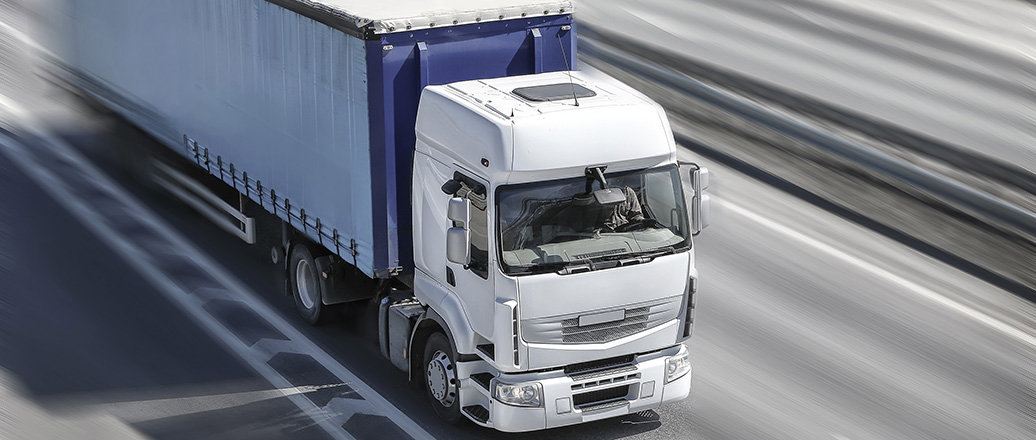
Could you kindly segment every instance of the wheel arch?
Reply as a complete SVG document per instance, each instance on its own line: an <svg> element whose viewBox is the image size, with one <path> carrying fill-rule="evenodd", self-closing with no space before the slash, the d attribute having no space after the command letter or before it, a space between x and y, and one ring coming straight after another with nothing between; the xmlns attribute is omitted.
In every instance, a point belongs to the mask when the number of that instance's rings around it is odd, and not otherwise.
<svg viewBox="0 0 1036 440"><path fill-rule="evenodd" d="M409 381L416 384L415 371L423 371L423 351L429 337L436 332L443 333L449 343L454 354L459 357L460 355L457 349L457 344L448 324L434 309L428 308L421 317L410 338Z"/></svg>

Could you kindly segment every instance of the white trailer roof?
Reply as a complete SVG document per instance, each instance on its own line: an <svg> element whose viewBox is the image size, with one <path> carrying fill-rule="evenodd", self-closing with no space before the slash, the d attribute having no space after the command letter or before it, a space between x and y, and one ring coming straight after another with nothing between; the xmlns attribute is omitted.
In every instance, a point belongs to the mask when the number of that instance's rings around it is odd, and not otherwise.
<svg viewBox="0 0 1036 440"><path fill-rule="evenodd" d="M542 1L494 0L423 0L367 1L355 0L296 0L301 3L320 9L329 9L355 23L358 28L372 24L377 34L442 26L447 26L480 22L571 13L573 9L572 1Z"/></svg>

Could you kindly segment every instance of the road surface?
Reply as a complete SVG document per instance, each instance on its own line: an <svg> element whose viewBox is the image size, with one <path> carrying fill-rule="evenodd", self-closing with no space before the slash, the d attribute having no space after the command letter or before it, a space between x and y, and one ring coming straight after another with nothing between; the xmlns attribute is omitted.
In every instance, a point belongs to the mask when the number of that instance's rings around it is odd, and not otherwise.
<svg viewBox="0 0 1036 440"><path fill-rule="evenodd" d="M819 439L938 438L1031 438L1036 432L1033 379L1036 375L1032 305L880 236L717 165L715 222L697 241L703 282L695 333L690 342L694 365L693 395L688 400L653 412L586 425L511 437L626 438L814 438ZM4 296L8 314L14 305L42 301L70 314L64 319L46 320L47 307L18 307L20 320L5 320L5 333L19 348L3 364L43 403L83 400L101 409L123 388L116 379L144 373L162 376L147 363L173 357L187 365L175 367L172 382L147 379L132 387L145 395L178 394L178 384L204 384L243 381L256 390L257 384L228 354L203 342L207 340L109 249L14 171L3 173L17 180L4 186L6 206L26 206L26 217L4 225L5 236L19 238L4 247L14 256L43 248L57 251L47 264L45 255L18 265L14 273L19 280L54 279L54 267L67 268L56 281L36 284L40 294L13 288ZM478 438L503 436L477 427L443 425L435 419L418 390L411 389L381 356L363 320L310 329L295 317L291 303L279 293L265 250L246 246L165 195L139 189L114 165L108 145L120 141L105 131L65 134L67 139L127 188L174 231L221 265L287 321L437 438ZM198 432L173 430L175 418L141 421L128 417L129 425L158 438L185 438ZM211 421L214 432L249 433L250 422L222 417ZM120 336L97 346L77 326L82 322ZM81 372L78 362L114 368L95 368L97 377ZM195 387L180 398L209 395ZM135 313L112 307L139 307ZM165 346L194 351L180 354Z"/></svg>
<svg viewBox="0 0 1036 440"><path fill-rule="evenodd" d="M78 428L87 414L119 426L111 429L158 438L376 437L387 435L383 427L411 422L435 438L714 439L1030 439L1036 437L1036 313L1033 304L720 164L703 161L714 170L715 213L712 226L696 239L702 282L694 336L689 343L694 371L691 398L655 411L538 433L507 435L469 425L448 426L435 419L420 390L412 389L381 355L371 335L370 315L352 314L350 320L318 328L305 326L281 292L266 249L247 246L166 195L137 185L114 160L112 145L122 142L111 120L91 112L58 91L48 91L49 104L35 109L51 131L114 182L113 190L135 201L126 218L153 218L148 234L99 235L95 222L112 206L97 202L91 191L54 193L52 186L69 187L77 164L45 159L50 143L36 139L10 139L0 154L0 268L0 362L5 383L17 383L19 400ZM192 270L220 274L244 309L255 311L305 351L326 353L322 367L355 375L354 389L369 389L385 399L384 418L331 424L352 418L349 394L321 391L342 384L325 375L302 386L286 386L255 362L255 347L279 346L277 334L247 326L253 333L207 324L161 279L181 279ZM154 247L156 240L199 257L176 266L141 263L142 257L162 259L163 252L138 253ZM0 415L15 411L7 399L0 402ZM325 403L319 408L303 405L316 397ZM11 155L34 150L27 162Z"/></svg>

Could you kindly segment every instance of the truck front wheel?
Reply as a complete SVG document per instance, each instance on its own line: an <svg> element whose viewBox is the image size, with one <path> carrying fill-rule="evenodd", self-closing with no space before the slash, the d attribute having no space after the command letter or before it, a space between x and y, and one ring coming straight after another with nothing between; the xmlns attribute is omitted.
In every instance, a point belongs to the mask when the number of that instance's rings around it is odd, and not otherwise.
<svg viewBox="0 0 1036 440"><path fill-rule="evenodd" d="M321 324L327 321L331 313L330 307L323 304L321 298L318 270L310 251L304 244L299 243L293 246L288 267L288 280L297 311L301 317L309 323L315 325Z"/></svg>
<svg viewBox="0 0 1036 440"><path fill-rule="evenodd" d="M448 340L444 334L437 332L429 336L424 350L424 372L426 393L437 416L449 423L456 423L461 420L459 391L460 385L456 370L455 356Z"/></svg>

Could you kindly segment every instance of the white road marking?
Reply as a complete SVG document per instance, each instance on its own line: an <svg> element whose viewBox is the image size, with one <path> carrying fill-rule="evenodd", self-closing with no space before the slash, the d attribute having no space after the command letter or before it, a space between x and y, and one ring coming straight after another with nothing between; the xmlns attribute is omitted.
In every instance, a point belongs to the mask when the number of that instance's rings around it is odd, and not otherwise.
<svg viewBox="0 0 1036 440"><path fill-rule="evenodd" d="M189 295L157 268L150 264L148 256L139 248L126 240L94 214L90 207L63 188L60 180L32 161L16 142L3 139L0 143L7 155L42 188L77 218L85 226L117 253L132 267L189 316L207 332L274 386L282 390L294 387L264 360L257 357L217 320L206 312L196 298ZM283 394L335 439L352 439L340 427L327 423L328 415L302 395Z"/></svg>
<svg viewBox="0 0 1036 440"><path fill-rule="evenodd" d="M43 48L34 40L24 33L5 22L0 21L0 32L7 34L21 43L25 45L29 49L41 53L45 53L49 54L50 52Z"/></svg>
<svg viewBox="0 0 1036 440"><path fill-rule="evenodd" d="M58 154L73 163L97 185L122 204L130 209L134 217L147 224L170 242L178 244L177 252L185 256L226 288L228 296L243 303L293 343L293 352L308 355L333 374L343 383L347 383L369 403L371 411L365 413L386 416L416 440L433 439L425 430L305 336L276 312L253 292L227 272L217 263L191 244L189 240L167 225L140 202L122 189L71 147L36 126L27 112L15 106L11 112L23 115L21 126L37 136ZM90 207L64 187L63 181L34 160L19 142L3 137L0 141L0 152L5 152L7 156L48 193L63 205L89 229L119 254L134 268L208 332L279 390L293 390L293 385L268 364L268 354L248 346L203 308L204 304L197 295L190 295L152 263L152 256L114 230ZM334 438L345 439L353 438L340 425L332 422L340 414L331 414L302 395L284 391L283 394Z"/></svg>
<svg viewBox="0 0 1036 440"><path fill-rule="evenodd" d="M199 295L190 295L154 264L147 252L124 237L101 219L97 212L64 187L65 183L33 158L18 141L0 135L0 152L4 153L45 191L62 204L85 226L105 242L174 303L211 335L263 377L334 438L352 439L341 423L353 413L332 414L335 408L355 408L366 414L385 416L415 440L434 439L425 430L285 320L259 297L173 229L63 141L52 136L43 129L32 112L0 93L0 123L6 117L11 119L15 129L22 130L39 138L56 154L65 158L91 179L92 183L103 190L128 209L129 213L177 246L176 252L186 257L225 288L227 297L244 303L257 315L290 340L291 345L285 348L288 352L308 355L343 383L347 384L364 399L362 408L354 398L350 405L337 405L334 398L322 409L302 394L290 391L298 389L266 362L273 356L264 350L265 344L255 344L255 348L247 346L222 323L203 308L204 302ZM7 24L0 22L0 35L12 37L36 55L52 55L28 36Z"/></svg>
<svg viewBox="0 0 1036 440"><path fill-rule="evenodd" d="M70 411L74 413L94 413L111 415L125 422L134 424L148 421L244 406L258 402L311 392L326 388L342 386L347 384L293 387L282 389L271 389L243 392L144 400L116 402L83 406Z"/></svg>
<svg viewBox="0 0 1036 440"><path fill-rule="evenodd" d="M146 438L125 422L105 413L60 414L47 410L25 395L21 385L17 383L9 372L0 368L0 439L38 440L57 439L145 440Z"/></svg>
<svg viewBox="0 0 1036 440"><path fill-rule="evenodd" d="M976 310L944 296L928 288L886 270L860 258L856 257L825 243L756 213L735 203L725 199L718 198L714 196L712 200L729 210L747 218L761 225L801 242L848 263L856 266L931 301L990 327L1004 334L1031 346L1036 346L1036 337Z"/></svg>

